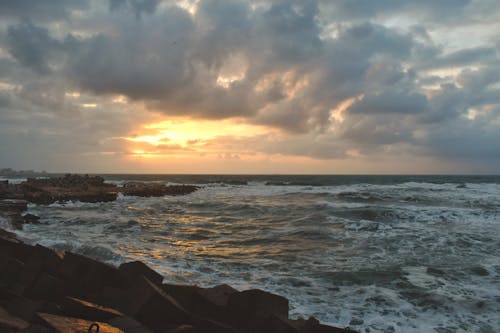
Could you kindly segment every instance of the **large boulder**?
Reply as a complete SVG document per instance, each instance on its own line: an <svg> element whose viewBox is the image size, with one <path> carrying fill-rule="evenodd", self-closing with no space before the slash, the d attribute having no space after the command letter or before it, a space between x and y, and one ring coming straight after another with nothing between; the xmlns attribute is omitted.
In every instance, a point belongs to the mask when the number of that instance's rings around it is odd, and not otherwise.
<svg viewBox="0 0 500 333"><path fill-rule="evenodd" d="M60 316L46 313L38 313L38 316L57 332L60 333L75 333L88 332L111 333L121 333L125 332L120 329L103 322L97 322L89 321L77 318ZM97 325L98 329L90 330L93 325Z"/></svg>
<svg viewBox="0 0 500 333"><path fill-rule="evenodd" d="M132 283L143 276L147 278L152 282L160 286L163 280L163 276L149 267L143 263L139 261L133 261L131 262L124 263L119 266L119 270L123 272L128 279L130 283Z"/></svg>
<svg viewBox="0 0 500 333"><path fill-rule="evenodd" d="M0 306L0 332L13 332L22 330L27 329L30 325L29 323L25 321L20 318L14 316L9 313L4 309Z"/></svg>
<svg viewBox="0 0 500 333"><path fill-rule="evenodd" d="M125 184L120 188L120 192L124 195L129 196L154 197L158 196L171 195L186 195L191 193L199 189L199 187L191 185L174 185L166 186L162 184L148 183L131 182Z"/></svg>
<svg viewBox="0 0 500 333"><path fill-rule="evenodd" d="M146 278L143 278L144 284L144 291L149 295L137 312L135 317L141 322L156 332L165 331L169 326L181 324L190 323L191 319L190 313L176 300Z"/></svg>
<svg viewBox="0 0 500 333"><path fill-rule="evenodd" d="M162 287L166 292L174 297L180 304L194 315L200 318L215 320L220 322L231 323L232 314L227 306L230 295L239 291L225 284L209 288L201 288L196 286L167 284L163 284Z"/></svg>
<svg viewBox="0 0 500 333"><path fill-rule="evenodd" d="M107 286L111 287L124 288L127 284L126 278L118 268L87 257L69 252L65 252L65 254L58 271L58 276L65 281L71 281L70 288L68 291L70 296L83 297L90 295L95 295L101 293L102 289Z"/></svg>
<svg viewBox="0 0 500 333"><path fill-rule="evenodd" d="M77 317L83 319L94 321L98 321L107 322L114 318L123 316L122 313L114 309L106 307L86 301L81 299L71 297L67 297L62 301L60 303L60 311L65 315L69 317Z"/></svg>

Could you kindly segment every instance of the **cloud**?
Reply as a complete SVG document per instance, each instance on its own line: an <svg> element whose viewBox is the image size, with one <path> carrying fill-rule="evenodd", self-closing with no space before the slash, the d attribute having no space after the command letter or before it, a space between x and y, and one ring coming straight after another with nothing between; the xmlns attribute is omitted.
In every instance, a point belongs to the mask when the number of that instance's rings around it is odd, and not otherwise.
<svg viewBox="0 0 500 333"><path fill-rule="evenodd" d="M408 114L424 112L428 109L428 103L426 98L424 95L417 93L410 93L391 90L383 93L377 94L367 95L351 106L348 110L354 113L391 113L396 114L400 113L404 114Z"/></svg>
<svg viewBox="0 0 500 333"><path fill-rule="evenodd" d="M111 138L127 136L140 117L180 116L195 119L233 119L263 126L282 134L241 139L224 136L211 143L222 149L224 140L240 147L251 145L257 153L332 159L356 155L397 154L403 151L432 156L491 156L497 153L496 149L474 148L497 139L500 86L500 68L498 39L493 18L500 10L500 5L488 0L403 1L387 0L369 2L363 1L280 0L271 2L236 0L205 0L184 2L148 0L70 1L45 0L29 1L0 1L0 15L8 19L0 27L0 118L3 124L2 139L14 138L28 147L34 141L68 153L98 151L124 151L123 142ZM453 37L469 29L475 33L462 42ZM462 131L468 143L457 145ZM120 104L112 101L118 96L128 102ZM2 158L15 147L3 148ZM179 148L166 145L163 151L173 151ZM486 12L483 20L478 8ZM67 97L76 91L79 97ZM446 18L436 16L445 11ZM30 135L25 128L34 128Z"/></svg>
<svg viewBox="0 0 500 333"><path fill-rule="evenodd" d="M67 17L70 11L87 9L89 4L88 0L39 0L35 1L25 0L17 0L13 1L9 0L0 0L0 17L9 18L15 17L22 19L32 19L48 21L55 20L61 20Z"/></svg>
<svg viewBox="0 0 500 333"><path fill-rule="evenodd" d="M128 10L134 13L138 19L143 14L152 14L155 12L159 2L158 0L109 0L109 7L111 11L120 10Z"/></svg>
<svg viewBox="0 0 500 333"><path fill-rule="evenodd" d="M28 21L9 27L7 33L7 43L9 50L13 57L19 61L22 65L39 73L45 73L49 72L48 60L60 46L57 40L53 39L49 34L48 29L41 27L35 26Z"/></svg>

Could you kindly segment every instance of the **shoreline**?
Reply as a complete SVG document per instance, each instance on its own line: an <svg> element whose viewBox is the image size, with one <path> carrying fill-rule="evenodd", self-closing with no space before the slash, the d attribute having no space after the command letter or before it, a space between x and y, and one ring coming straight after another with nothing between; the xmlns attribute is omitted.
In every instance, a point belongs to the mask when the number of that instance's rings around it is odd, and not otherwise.
<svg viewBox="0 0 500 333"><path fill-rule="evenodd" d="M209 288L201 288L195 285L178 285L163 283L163 276L139 261L124 263L117 267L71 252L58 252L40 245L30 245L23 242L12 232L0 229L0 265L3 272L0 282L0 327L13 332L63 332L65 327L71 327L85 332L92 323L97 322L101 332L261 332L306 333L353 332L352 330L323 325L313 317L306 319L288 319L288 299L259 289L239 291L225 284ZM26 222L24 212L26 206L21 199L5 199L0 207L2 215L19 228ZM150 188L137 183L129 186L134 189L147 189L146 193L150 193Z"/></svg>

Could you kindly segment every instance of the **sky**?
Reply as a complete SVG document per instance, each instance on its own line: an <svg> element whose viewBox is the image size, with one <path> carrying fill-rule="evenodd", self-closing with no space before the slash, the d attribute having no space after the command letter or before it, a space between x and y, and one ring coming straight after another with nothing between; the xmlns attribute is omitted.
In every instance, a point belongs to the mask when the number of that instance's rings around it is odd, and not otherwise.
<svg viewBox="0 0 500 333"><path fill-rule="evenodd" d="M0 0L0 167L43 170L51 172L112 173L349 174L500 174L500 0L376 0L181 0Z"/></svg>

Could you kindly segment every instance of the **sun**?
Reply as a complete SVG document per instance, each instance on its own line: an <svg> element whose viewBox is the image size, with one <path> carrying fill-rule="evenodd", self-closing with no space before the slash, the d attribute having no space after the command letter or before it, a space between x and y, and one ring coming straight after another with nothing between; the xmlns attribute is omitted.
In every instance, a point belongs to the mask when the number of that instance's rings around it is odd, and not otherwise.
<svg viewBox="0 0 500 333"><path fill-rule="evenodd" d="M147 157L151 157L156 155L189 154L187 153L205 154L214 153L209 147L209 143L223 137L235 137L239 138L250 137L270 132L268 127L245 123L241 120L237 119L215 120L195 120L183 118L175 118L173 119L164 119L156 122L143 125L136 131L137 135L123 137L129 144L129 150L134 156Z"/></svg>

